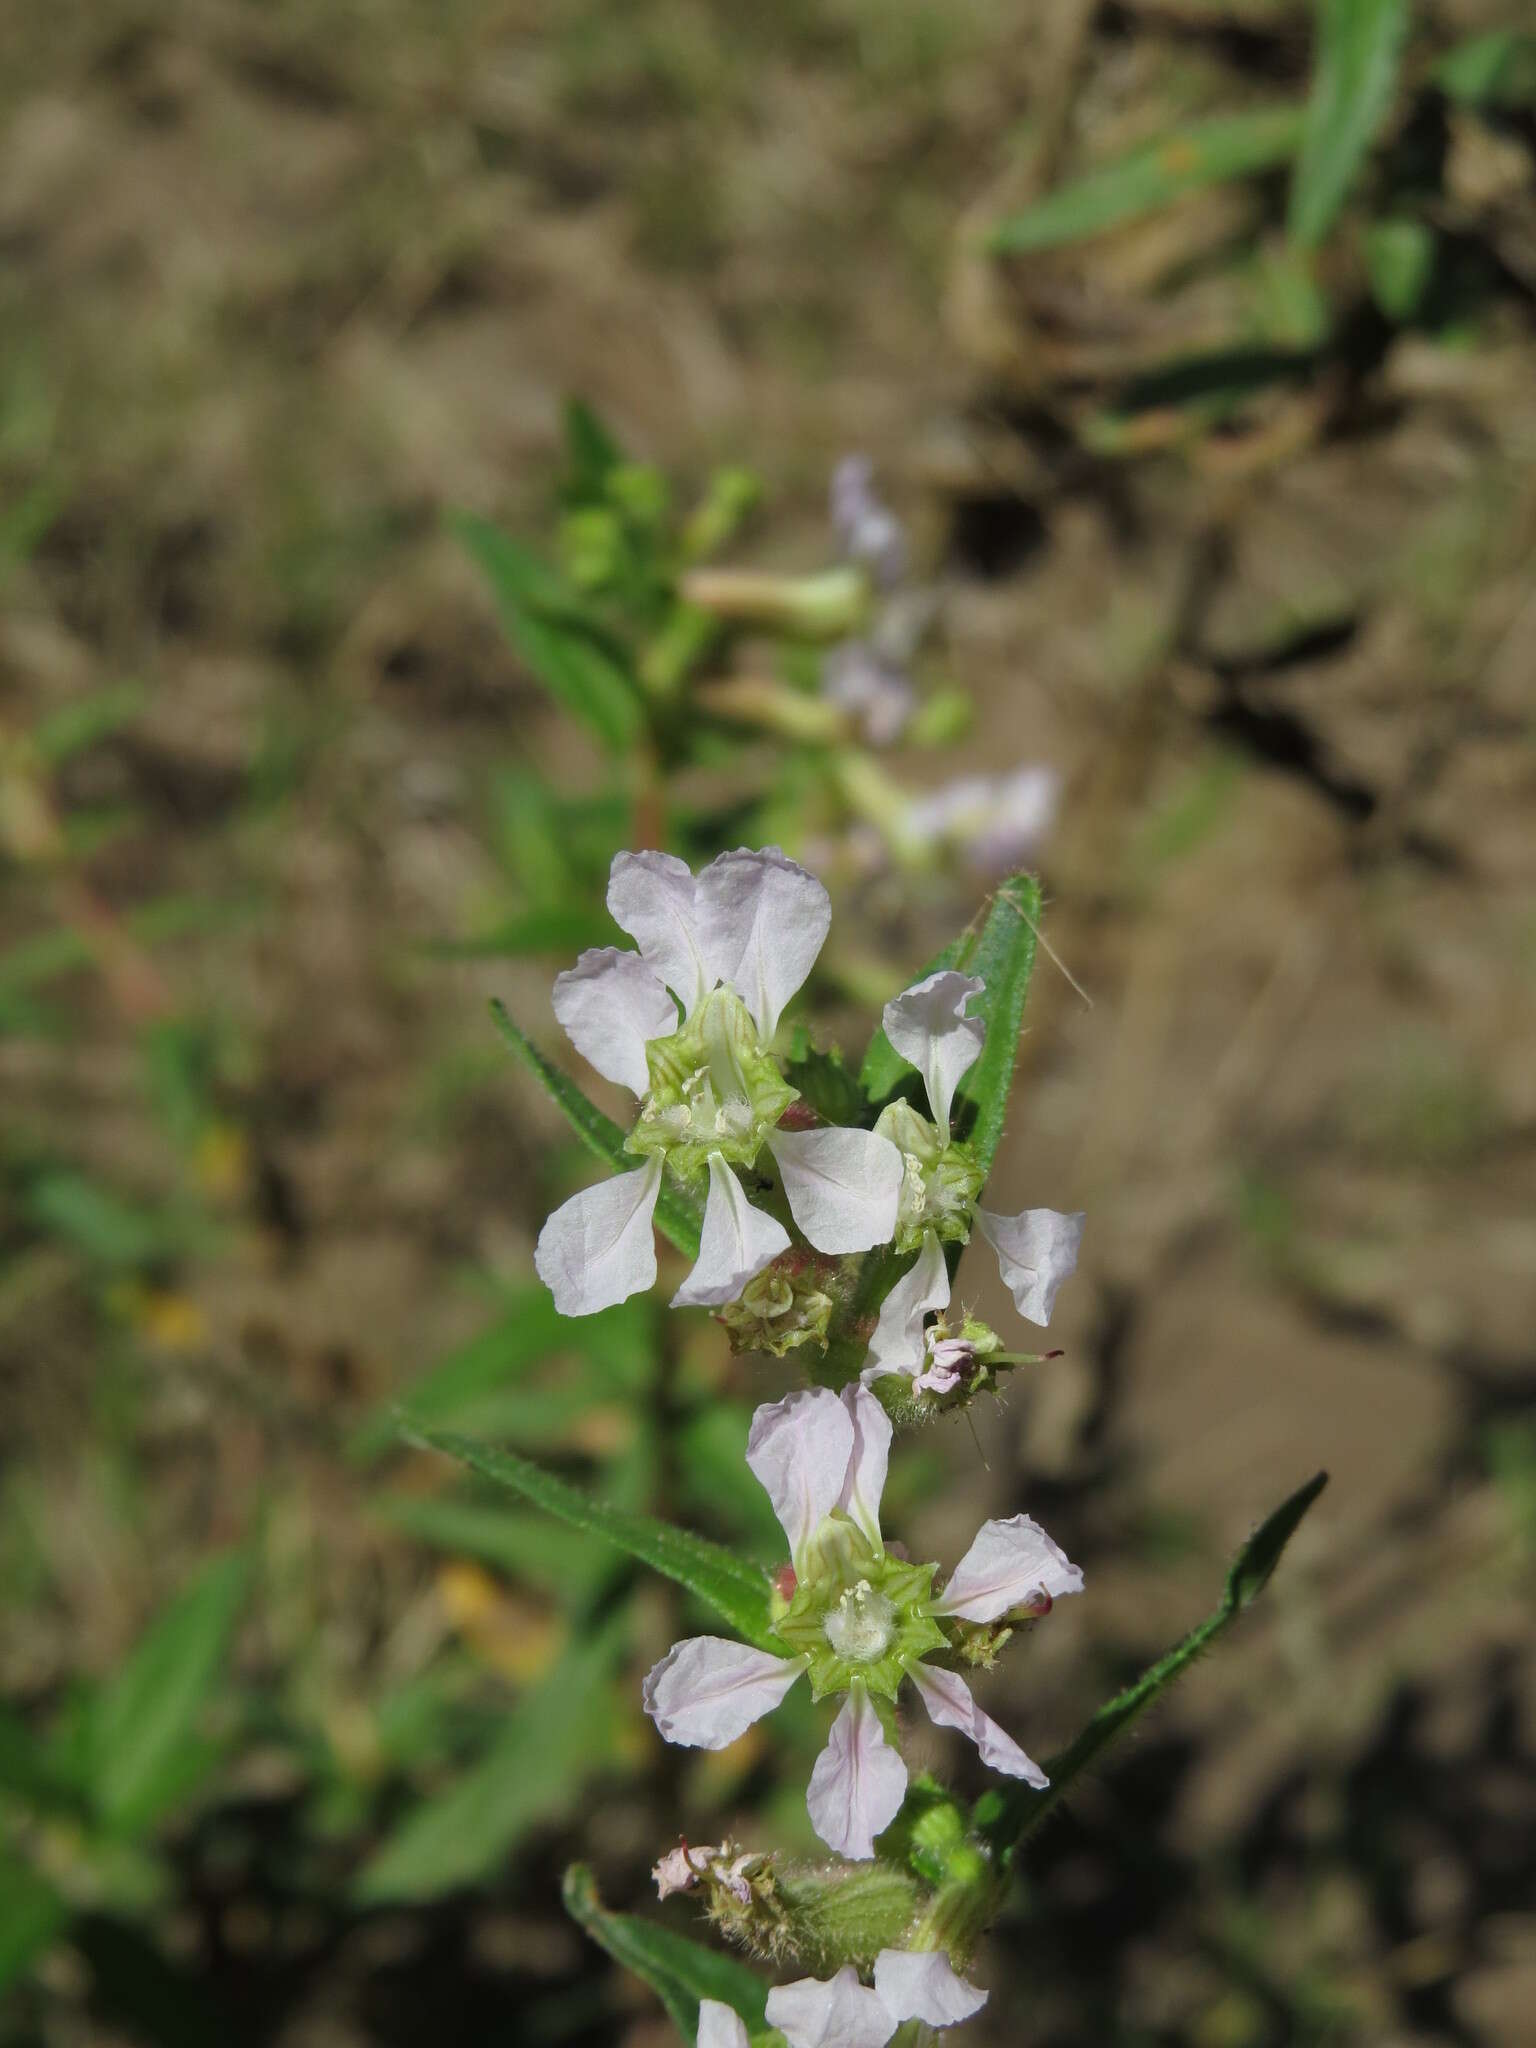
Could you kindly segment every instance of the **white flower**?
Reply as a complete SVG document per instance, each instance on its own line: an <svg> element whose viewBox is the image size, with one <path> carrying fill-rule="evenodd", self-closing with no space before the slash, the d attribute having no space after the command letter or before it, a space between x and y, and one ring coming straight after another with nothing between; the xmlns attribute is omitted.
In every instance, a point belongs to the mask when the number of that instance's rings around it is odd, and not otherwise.
<svg viewBox="0 0 1536 2048"><path fill-rule="evenodd" d="M639 949L593 948L555 982L553 1008L575 1047L601 1074L643 1099L633 1147L650 1154L635 1170L582 1191L549 1216L540 1235L534 1262L562 1315L588 1315L653 1285L656 1271L652 1224L665 1158L674 1151L708 1172L700 1258L674 1299L677 1304L726 1305L791 1242L781 1223L752 1206L733 1166L750 1164L765 1142L778 1165L791 1214L813 1248L831 1254L867 1249L892 1235L903 1167L898 1149L873 1132L832 1128L790 1133L772 1128L792 1096L767 1051L785 1006L809 974L829 928L830 905L823 885L776 848L722 854L695 878L682 860L659 852L621 853L613 859L608 908ZM658 1095L649 1047L670 1051L665 1088Z"/></svg>
<svg viewBox="0 0 1536 2048"><path fill-rule="evenodd" d="M962 777L908 803L903 820L904 836L919 849L955 848L978 875L1002 876L1032 858L1048 835L1056 817L1060 785L1056 771L1041 765L1024 765L1005 775Z"/></svg>
<svg viewBox="0 0 1536 2048"><path fill-rule="evenodd" d="M723 1748L779 1703L802 1673L809 1673L816 1698L838 1691L847 1695L810 1780L807 1805L816 1832L836 1852L857 1860L873 1856L875 1838L897 1817L908 1781L905 1765L888 1740L879 1701L894 1702L901 1681L909 1678L933 1721L965 1732L991 1767L1041 1788L1047 1781L1037 1765L977 1706L961 1677L924 1659L950 1645L941 1621L993 1622L1017 1607L1081 1590L1082 1574L1028 1515L986 1522L940 1595L932 1592L933 1566L915 1566L886 1550L878 1521L892 1431L886 1411L865 1387L853 1384L840 1394L813 1388L756 1410L746 1456L788 1538L795 1577L794 1596L774 1624L786 1648L782 1655L716 1637L689 1638L673 1647L644 1680L643 1703L665 1739L686 1746Z"/></svg>
<svg viewBox="0 0 1536 2048"><path fill-rule="evenodd" d="M901 523L876 495L873 485L873 465L866 455L852 454L842 458L834 468L829 489L829 515L843 555L867 569L876 585L888 589L900 581L906 570L907 552Z"/></svg>
<svg viewBox="0 0 1536 2048"><path fill-rule="evenodd" d="M971 1215L998 1256L1000 1273L1021 1315L1041 1325L1048 1325L1058 1290L1076 1268L1085 1215L1033 1208L1010 1217L971 1204L965 1176L966 1147L950 1142L950 1121L956 1090L982 1051L986 1026L966 1010L984 984L954 970L938 970L886 1003L882 1024L893 1046L922 1075L934 1121L931 1130L902 1103L881 1118L891 1132L914 1131L908 1143L930 1147L925 1158L912 1151L904 1154L904 1209L915 1217L914 1232L929 1217L933 1224L923 1229L917 1261L891 1291L881 1309L863 1376L866 1381L891 1371L917 1376L925 1369L924 1316L949 1304L950 1286L938 1228L953 1237L967 1234Z"/></svg>
<svg viewBox="0 0 1536 2048"><path fill-rule="evenodd" d="M958 1975L943 1951L920 1952L885 1949L875 1959L873 1988L863 1985L852 1965L846 1965L829 1980L806 1978L775 1988L768 1993L766 2017L785 2036L791 2048L882 2048L905 2020L916 2020L941 2029L959 2023L981 2009L989 1995ZM750 2048L746 2027L732 2008L708 1999L701 2001L697 2048Z"/></svg>

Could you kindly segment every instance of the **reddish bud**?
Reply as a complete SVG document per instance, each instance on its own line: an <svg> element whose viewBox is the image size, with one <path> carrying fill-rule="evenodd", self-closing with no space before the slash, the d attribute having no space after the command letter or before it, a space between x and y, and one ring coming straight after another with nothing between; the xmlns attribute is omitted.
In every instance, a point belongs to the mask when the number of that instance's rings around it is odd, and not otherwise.
<svg viewBox="0 0 1536 2048"><path fill-rule="evenodd" d="M793 1566L786 1564L775 1571L772 1576L772 1584L776 1593L787 1602L793 1599L797 1588L797 1576Z"/></svg>

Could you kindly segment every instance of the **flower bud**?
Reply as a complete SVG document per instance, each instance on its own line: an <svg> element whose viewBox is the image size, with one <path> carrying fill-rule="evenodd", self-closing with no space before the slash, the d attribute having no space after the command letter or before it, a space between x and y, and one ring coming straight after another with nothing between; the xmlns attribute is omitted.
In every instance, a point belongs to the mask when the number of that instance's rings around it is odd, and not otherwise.
<svg viewBox="0 0 1536 2048"><path fill-rule="evenodd" d="M734 1353L765 1352L780 1358L804 1344L824 1345L834 1302L827 1283L834 1269L832 1261L804 1247L791 1247L748 1283L740 1297L720 1311L717 1318L726 1330Z"/></svg>
<svg viewBox="0 0 1536 2048"><path fill-rule="evenodd" d="M687 602L734 624L764 629L814 641L835 641L860 630L869 616L871 604L870 582L861 570L849 566L802 578L748 570L697 569L682 578L681 593Z"/></svg>

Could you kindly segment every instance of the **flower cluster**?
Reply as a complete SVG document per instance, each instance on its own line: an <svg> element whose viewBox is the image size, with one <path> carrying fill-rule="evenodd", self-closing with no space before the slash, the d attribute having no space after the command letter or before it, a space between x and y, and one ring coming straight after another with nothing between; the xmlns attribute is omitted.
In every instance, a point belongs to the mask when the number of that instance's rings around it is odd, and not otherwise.
<svg viewBox="0 0 1536 2048"><path fill-rule="evenodd" d="M992 1770L1039 1789L1046 1774L975 1701L960 1667L989 1664L1016 1624L1082 1588L1082 1573L1028 1514L986 1521L949 1574L885 1541L880 1512L893 1433L892 1419L970 1399L997 1366L1022 1362L991 1329L951 1305L951 1264L975 1231L989 1243L1020 1316L1043 1326L1077 1258L1083 1217L1040 1208L1007 1215L980 1205L985 1166L957 1112L966 1078L987 1049L983 981L945 967L893 997L881 1020L891 1047L914 1071L867 1126L828 1121L793 1086L777 1041L783 1011L810 974L830 927L830 904L820 883L776 848L725 853L697 874L662 852L619 854L611 871L608 908L636 947L592 949L555 982L554 1010L578 1052L638 1101L625 1146L636 1166L571 1198L545 1222L535 1261L562 1314L588 1315L655 1283L652 1221L665 1179L703 1204L698 1259L672 1301L713 1307L737 1347L828 1361L833 1313L855 1341L841 1390L818 1384L756 1409L745 1455L783 1530L790 1560L773 1575L767 1628L753 1643L700 1635L676 1643L643 1680L643 1705L666 1741L714 1750L734 1742L805 1677L814 1699L840 1702L806 1790L810 1823L847 1869L868 1862L903 1808L909 1782L896 1711L906 1686L934 1723L963 1732ZM957 1974L945 1950L908 1931L916 1946L880 1948L867 1985L853 1965L774 1989L766 2012L793 2048L880 2048L907 2019L947 2027L976 2012L987 1996ZM774 1889L766 1857L681 1845L655 1867L659 1894L698 1888L749 1918ZM865 475L841 478L849 553L894 577L900 564ZM743 2048L747 2032L729 2007L704 2001L699 2048ZM862 1310L855 1276L879 1272L885 1299Z"/></svg>

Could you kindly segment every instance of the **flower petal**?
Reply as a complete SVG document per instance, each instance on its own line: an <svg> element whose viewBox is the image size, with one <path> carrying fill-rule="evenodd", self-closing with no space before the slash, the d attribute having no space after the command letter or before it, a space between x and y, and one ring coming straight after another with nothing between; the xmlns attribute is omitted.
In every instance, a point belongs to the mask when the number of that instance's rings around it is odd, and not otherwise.
<svg viewBox="0 0 1536 2048"><path fill-rule="evenodd" d="M792 2048L884 2048L896 2026L878 1992L862 1985L852 1964L843 1966L830 1980L802 1979L769 1990L765 2012L769 2024L782 2032Z"/></svg>
<svg viewBox="0 0 1536 2048"><path fill-rule="evenodd" d="M1003 1774L1022 1779L1038 1790L1047 1788L1049 1781L1045 1773L975 1701L965 1681L957 1674L913 1661L905 1666L931 1719L938 1725L956 1728L974 1743L984 1763Z"/></svg>
<svg viewBox="0 0 1536 2048"><path fill-rule="evenodd" d="M657 1278L652 1219L661 1185L661 1160L655 1157L644 1167L583 1189L551 1214L542 1228L535 1251L535 1269L552 1294L558 1313L573 1317L594 1313L651 1287Z"/></svg>
<svg viewBox="0 0 1536 2048"><path fill-rule="evenodd" d="M959 2023L983 2008L989 1995L957 1974L944 1951L916 1952L885 1949L877 1955L874 1973L876 1991L895 2021L914 2019L935 2027L945 2027Z"/></svg>
<svg viewBox="0 0 1536 2048"><path fill-rule="evenodd" d="M697 921L707 973L734 986L766 1039L771 1038L786 1004L804 982L824 943L830 924L830 901L823 885L775 846L755 852L743 849L721 855L699 874L697 886Z"/></svg>
<svg viewBox="0 0 1536 2048"><path fill-rule="evenodd" d="M839 1502L854 1449L855 1431L847 1408L831 1389L812 1387L755 1410L746 1448L746 1463L764 1488L788 1540L792 1558L798 1562L805 1543Z"/></svg>
<svg viewBox="0 0 1536 2048"><path fill-rule="evenodd" d="M890 1291L882 1305L869 1348L869 1359L860 1376L866 1382L890 1372L915 1376L924 1368L923 1322L929 1312L946 1306L950 1298L950 1285L945 1254L935 1232L925 1233L917 1261Z"/></svg>
<svg viewBox="0 0 1536 2048"><path fill-rule="evenodd" d="M687 1014L714 983L707 973L696 917L697 884L686 863L674 856L651 850L616 854L611 865L607 901L609 911L620 928L634 938L643 956L659 978L676 993Z"/></svg>
<svg viewBox="0 0 1536 2048"><path fill-rule="evenodd" d="M713 1153L709 1161L710 1184L703 1221L699 1256L690 1274L672 1297L672 1305L722 1305L736 1300L750 1280L791 1244L781 1223L751 1205L740 1182L720 1153Z"/></svg>
<svg viewBox="0 0 1536 2048"><path fill-rule="evenodd" d="M923 1076L934 1121L947 1141L953 1093L982 1050L985 1039L985 1022L965 1015L967 1002L984 990L981 980L950 970L939 970L908 988L885 1005L882 1022L889 1041Z"/></svg>
<svg viewBox="0 0 1536 2048"><path fill-rule="evenodd" d="M778 1165L794 1221L814 1248L829 1255L863 1251L892 1240L905 1164L899 1148L877 1132L831 1126L802 1132L774 1131L766 1141Z"/></svg>
<svg viewBox="0 0 1536 2048"><path fill-rule="evenodd" d="M1021 1514L1005 1520L989 1520L983 1525L947 1583L933 1611L978 1622L994 1621L1041 1590L1053 1599L1083 1590L1083 1573L1029 1515Z"/></svg>
<svg viewBox="0 0 1536 2048"><path fill-rule="evenodd" d="M818 1835L834 1852L859 1861L874 1857L874 1840L894 1819L901 1806L907 1782L907 1770L898 1752L888 1743L877 1712L863 1684L856 1682L832 1726L827 1744L811 1773L807 1797L808 1812Z"/></svg>
<svg viewBox="0 0 1536 2048"><path fill-rule="evenodd" d="M997 1253L1001 1275L1021 1315L1043 1326L1048 1324L1057 1292L1076 1267L1085 1218L1084 1211L1068 1214L1046 1209L1026 1210L1010 1218L979 1208L975 1212L978 1225Z"/></svg>
<svg viewBox="0 0 1536 2048"><path fill-rule="evenodd" d="M879 1519L880 1503L887 1474L889 1451L892 1438L892 1421L880 1401L865 1387L855 1382L844 1387L840 1397L853 1423L854 1442L837 1506L854 1518L877 1548L883 1547Z"/></svg>
<svg viewBox="0 0 1536 2048"><path fill-rule="evenodd" d="M677 1030L677 1012L673 1000L651 966L639 953L609 947L589 949L580 955L575 966L556 977L552 997L555 1014L578 1052L604 1077L643 1097L650 1083L645 1048L649 1040L669 1036Z"/></svg>
<svg viewBox="0 0 1536 2048"><path fill-rule="evenodd" d="M889 588L900 581L906 566L905 538L900 522L874 491L872 462L863 454L851 454L840 459L833 470L829 492L829 510L834 532L844 555L867 568L878 587Z"/></svg>
<svg viewBox="0 0 1536 2048"><path fill-rule="evenodd" d="M679 1641L651 1670L642 1684L643 1705L665 1740L681 1746L721 1749L738 1738L746 1729L778 1705L805 1667L804 1658L783 1658L728 1639L706 1636Z"/></svg>
<svg viewBox="0 0 1536 2048"><path fill-rule="evenodd" d="M696 2035L696 2048L750 2048L750 2038L744 2022L732 2008L716 2000L705 1998L700 2001L698 2025Z"/></svg>

